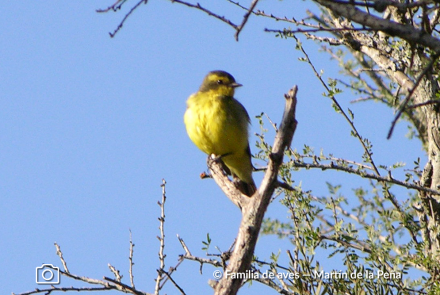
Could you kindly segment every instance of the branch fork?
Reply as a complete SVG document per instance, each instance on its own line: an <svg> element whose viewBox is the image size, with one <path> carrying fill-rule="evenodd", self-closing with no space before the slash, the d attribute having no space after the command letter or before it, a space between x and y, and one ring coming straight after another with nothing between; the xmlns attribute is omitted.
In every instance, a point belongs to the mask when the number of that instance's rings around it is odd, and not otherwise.
<svg viewBox="0 0 440 295"><path fill-rule="evenodd" d="M265 212L269 204L274 191L280 184L278 180L278 170L283 161L284 151L290 147L297 124L296 118L295 120L297 86L295 86L285 95L286 103L282 121L276 135L272 151L265 175L259 188L252 197L248 197L240 193L233 183L223 171L220 164L208 157L208 166L213 178L230 200L240 208L242 212L242 218L235 246L225 273L245 273L250 267L256 244ZM225 275L215 286L215 294L236 294L242 284L242 280L236 279L230 279Z"/></svg>

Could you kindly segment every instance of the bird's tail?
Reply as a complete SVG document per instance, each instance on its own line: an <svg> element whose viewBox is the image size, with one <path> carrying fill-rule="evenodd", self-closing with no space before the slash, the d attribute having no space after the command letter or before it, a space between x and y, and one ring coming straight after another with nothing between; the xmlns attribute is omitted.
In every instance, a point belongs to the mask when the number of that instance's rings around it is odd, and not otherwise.
<svg viewBox="0 0 440 295"><path fill-rule="evenodd" d="M234 181L234 183L238 190L245 195L249 197L252 197L257 190L256 186L254 182L250 183L247 183L237 178L235 178Z"/></svg>
<svg viewBox="0 0 440 295"><path fill-rule="evenodd" d="M255 192L257 191L257 188L251 176L249 177L251 177L250 181L246 182L240 179L238 176L231 172L231 171L226 165L223 160L219 160L221 161L219 162L226 173L228 175L232 175L233 179L233 182L236 188L243 194L249 197L252 197Z"/></svg>

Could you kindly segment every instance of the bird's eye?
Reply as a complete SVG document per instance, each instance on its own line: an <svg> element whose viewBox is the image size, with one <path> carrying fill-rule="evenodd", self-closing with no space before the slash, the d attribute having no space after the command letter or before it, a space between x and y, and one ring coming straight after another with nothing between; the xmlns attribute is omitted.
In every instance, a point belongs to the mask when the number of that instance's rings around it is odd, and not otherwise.
<svg viewBox="0 0 440 295"><path fill-rule="evenodd" d="M221 80L217 80L217 84L223 84L223 81Z"/></svg>

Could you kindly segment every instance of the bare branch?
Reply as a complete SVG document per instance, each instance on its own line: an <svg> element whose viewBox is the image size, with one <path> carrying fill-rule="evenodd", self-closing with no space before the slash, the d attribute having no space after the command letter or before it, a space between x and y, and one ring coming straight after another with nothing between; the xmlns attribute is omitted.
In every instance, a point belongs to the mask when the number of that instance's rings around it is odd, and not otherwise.
<svg viewBox="0 0 440 295"><path fill-rule="evenodd" d="M132 234L130 229L130 241L129 258L129 272L130 282L132 287L135 288L134 282L133 267L134 263L133 262L133 252L134 244L132 241Z"/></svg>
<svg viewBox="0 0 440 295"><path fill-rule="evenodd" d="M193 256L181 237L178 235L177 234L178 239L182 246L185 251L185 254L180 256L181 259L186 259L196 261L202 264L201 265L205 264L203 263L214 265L212 266L221 267L225 266L219 261L214 259L199 258L201 257L199 257Z"/></svg>
<svg viewBox="0 0 440 295"><path fill-rule="evenodd" d="M67 267L67 265L63 257L63 254L61 250L59 245L55 242L54 244L56 248L56 253L59 257L63 265L65 273L69 273L69 271Z"/></svg>
<svg viewBox="0 0 440 295"><path fill-rule="evenodd" d="M240 33L244 27L253 11L259 0L253 0L253 1L250 6L250 7L247 12L244 16L241 24L236 28L236 32L235 37L236 41L238 41L238 38Z"/></svg>
<svg viewBox="0 0 440 295"><path fill-rule="evenodd" d="M181 237L177 234L177 237L182 246L185 251L185 252L187 255L191 255L191 253Z"/></svg>
<svg viewBox="0 0 440 295"><path fill-rule="evenodd" d="M151 295L144 292L139 291L123 283L113 279L106 277L104 277L104 280L108 281L114 284L115 288L116 289L126 293L131 293L137 295Z"/></svg>
<svg viewBox="0 0 440 295"><path fill-rule="evenodd" d="M181 293L183 295L187 294L183 291L183 290L174 280L169 273L163 270L160 271L166 275L166 276L173 284Z"/></svg>
<svg viewBox="0 0 440 295"><path fill-rule="evenodd" d="M122 276L122 274L121 276L119 270L118 270L113 266L110 264L108 264L108 266L111 271L115 276L115 278L117 282L121 282Z"/></svg>
<svg viewBox="0 0 440 295"><path fill-rule="evenodd" d="M122 5L128 0L117 0L114 4L109 6L108 8L104 9L97 9L96 12L101 13L109 12L111 10L116 11L120 9L121 9Z"/></svg>
<svg viewBox="0 0 440 295"><path fill-rule="evenodd" d="M329 28L319 27L321 28L311 29L301 29L301 28L294 30L287 29L281 30L266 29L263 31L271 33L277 33L284 36L292 36L297 33L301 33L306 34L306 33L327 32L336 32L357 31L365 31L369 32L373 31L372 29L358 28ZM335 40L335 45L339 45L342 44L340 40Z"/></svg>
<svg viewBox="0 0 440 295"><path fill-rule="evenodd" d="M21 293L15 294L17 293L12 293L12 295L28 295L44 293L45 295L49 295L53 292L57 292L57 291L61 292L65 292L74 291L79 292L86 291L84 292L91 291L105 291L109 290L108 288L104 287L56 287L52 286L51 288L43 289L36 289L32 291Z"/></svg>
<svg viewBox="0 0 440 295"><path fill-rule="evenodd" d="M223 16L221 16L203 7L198 3L194 5L185 1L179 0L169 0L173 3L177 3L193 8L200 10L211 16L212 16L217 19L218 19L234 28L236 30L238 30L238 26L232 22L228 19Z"/></svg>
<svg viewBox="0 0 440 295"><path fill-rule="evenodd" d="M241 193L231 180L228 178L223 169L220 161L217 161L218 157L216 155L212 155L207 157L207 164L209 168L212 177L217 184L231 201L242 210L242 209L249 201L249 197Z"/></svg>
<svg viewBox="0 0 440 295"><path fill-rule="evenodd" d="M142 3L147 4L148 0L140 0L137 4L130 9L130 10L124 17L117 27L113 32L113 33L110 32L109 34L112 39L116 34L123 26L123 25L128 18ZM108 8L107 10L97 11L98 12L106 12L110 10ZM120 6L117 7L120 9L121 5L125 2L124 0ZM119 1L114 4L114 5L118 3ZM112 6L108 7L111 8L112 8Z"/></svg>
<svg viewBox="0 0 440 295"><path fill-rule="evenodd" d="M160 242L159 254L160 267L157 271L158 275L155 281L156 281L155 288L155 294L158 295L160 290L160 283L163 278L165 278L161 275L164 273L165 263L164 247L165 247L164 241L165 237L164 231L165 213L166 190L166 182L163 178L161 186L162 188L162 202L158 202L159 207L160 205L161 211L161 215L159 219L160 223L159 230L160 228L160 238L159 236L157 237Z"/></svg>

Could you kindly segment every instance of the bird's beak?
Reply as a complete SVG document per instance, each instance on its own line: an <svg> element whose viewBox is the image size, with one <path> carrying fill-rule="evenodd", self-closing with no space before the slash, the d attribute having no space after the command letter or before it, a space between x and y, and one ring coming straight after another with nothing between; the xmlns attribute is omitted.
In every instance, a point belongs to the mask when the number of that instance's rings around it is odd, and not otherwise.
<svg viewBox="0 0 440 295"><path fill-rule="evenodd" d="M231 83L230 86L234 88L240 87L243 85L235 82L233 83Z"/></svg>

